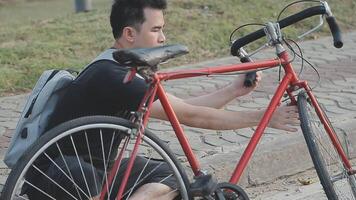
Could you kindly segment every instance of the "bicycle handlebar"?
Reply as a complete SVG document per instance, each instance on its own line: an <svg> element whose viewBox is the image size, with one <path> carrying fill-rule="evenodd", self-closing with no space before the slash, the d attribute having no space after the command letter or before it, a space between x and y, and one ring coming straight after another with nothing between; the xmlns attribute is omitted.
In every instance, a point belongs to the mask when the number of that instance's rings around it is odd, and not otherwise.
<svg viewBox="0 0 356 200"><path fill-rule="evenodd" d="M334 16L327 16L326 19L327 22L331 31L333 38L334 42L334 46L337 48L341 48L343 45L342 37L341 32Z"/></svg>
<svg viewBox="0 0 356 200"><path fill-rule="evenodd" d="M312 16L325 14L327 13L325 7L322 5L318 5L320 6L316 6L308 8L300 12L287 17L277 22L279 25L281 29L300 21L304 19L308 18ZM266 35L264 31L264 28L262 28L241 38L240 38L235 41L234 42L231 47L231 55L236 56L238 55L238 50L244 46ZM339 28L334 17L332 16L327 16L326 18L327 22L329 25L333 38L334 42L334 46L337 48L341 48L343 45L340 29Z"/></svg>

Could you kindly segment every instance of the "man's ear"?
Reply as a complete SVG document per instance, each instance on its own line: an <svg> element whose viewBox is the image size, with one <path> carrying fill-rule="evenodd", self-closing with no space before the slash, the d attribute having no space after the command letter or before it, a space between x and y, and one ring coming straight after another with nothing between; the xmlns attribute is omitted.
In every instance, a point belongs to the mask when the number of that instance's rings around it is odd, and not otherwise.
<svg viewBox="0 0 356 200"><path fill-rule="evenodd" d="M132 27L124 27L122 36L124 37L127 42L132 43L135 41L137 31L136 33L136 30Z"/></svg>

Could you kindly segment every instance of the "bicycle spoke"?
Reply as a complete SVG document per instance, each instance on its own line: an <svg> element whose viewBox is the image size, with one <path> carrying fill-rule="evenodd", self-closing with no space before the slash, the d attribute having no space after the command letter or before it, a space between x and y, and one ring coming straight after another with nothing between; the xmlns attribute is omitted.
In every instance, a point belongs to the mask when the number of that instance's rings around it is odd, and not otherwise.
<svg viewBox="0 0 356 200"><path fill-rule="evenodd" d="M162 196L162 197L170 195L173 193L177 192L178 190L179 189L176 189L172 190L166 194Z"/></svg>
<svg viewBox="0 0 356 200"><path fill-rule="evenodd" d="M327 177L331 183L333 188L335 192L338 197L342 197L344 199L354 199L352 193L353 191L349 182L351 177L349 176L342 160L335 148L328 134L324 125L319 118L315 112L314 108L310 106L307 106L307 109L310 115L309 124L314 134L314 140L315 145L319 148L320 157L324 163L325 170L326 170L329 176ZM332 127L331 122L327 120L325 123ZM333 133L337 134L336 132Z"/></svg>
<svg viewBox="0 0 356 200"><path fill-rule="evenodd" d="M321 142L328 139L328 137L327 133L321 133L321 131L320 130L324 127L321 127L317 129L319 133L317 136L319 136L319 139L317 141L319 144L323 149L322 153L326 153L330 157L330 161L332 157L333 159L334 157L335 161L338 156L337 152L336 151L332 146L331 141L329 142L327 142L329 147L326 147L324 142ZM333 164L331 160L330 164ZM337 161L339 161L341 163L338 159Z"/></svg>
<svg viewBox="0 0 356 200"><path fill-rule="evenodd" d="M45 173L37 167L35 165L31 165L44 176L53 183L61 189L68 194L73 198L76 199L71 193L64 188L51 178Z"/></svg>
<svg viewBox="0 0 356 200"><path fill-rule="evenodd" d="M161 183L169 178L173 176L173 174L171 174L169 175L160 181L159 183Z"/></svg>
<svg viewBox="0 0 356 200"><path fill-rule="evenodd" d="M107 166L109 166L110 158L112 150L112 149L114 142L116 134L116 131L113 131L113 132L110 145L107 158L106 165ZM112 191L112 186L109 191L107 188L108 192L108 195L109 197ZM103 179L102 186L104 183L105 179ZM106 172L105 174L107 174ZM106 170L106 167L105 168ZM106 179L107 181L107 178Z"/></svg>
<svg viewBox="0 0 356 200"><path fill-rule="evenodd" d="M30 200L29 199L22 196L16 195L16 197L26 200Z"/></svg>
<svg viewBox="0 0 356 200"><path fill-rule="evenodd" d="M102 129L100 129L100 137L101 147L103 160L104 168L104 176L106 180L107 183L108 180L107 171L107 167L105 159L105 155L104 146L103 142ZM110 185L106 184L106 187L108 195L110 196L109 191L109 186Z"/></svg>
<svg viewBox="0 0 356 200"><path fill-rule="evenodd" d="M139 184L144 180L150 175L158 169L163 163L160 163L160 164L156 166L153 170L140 180L137 184ZM132 187L126 192L125 192L123 196L125 196L128 192L134 188L134 186Z"/></svg>
<svg viewBox="0 0 356 200"><path fill-rule="evenodd" d="M146 168L149 163L150 159L151 161L151 156L149 159L148 158L144 166L136 180L132 188L130 189L129 194L128 194L126 199L128 199L130 196L133 190L137 184Z"/></svg>
<svg viewBox="0 0 356 200"><path fill-rule="evenodd" d="M126 151L128 144L130 141L130 137L127 137L125 141L122 145L121 150L118 157L116 162L120 162L116 164L118 165L114 175L114 179L113 177L112 184L110 190L110 195L115 185L116 178L118 177L118 174L121 164L124 154L125 150Z"/></svg>
<svg viewBox="0 0 356 200"><path fill-rule="evenodd" d="M66 160L65 159L60 147L59 146L57 142L56 141L56 145L59 152L63 161L68 172L70 177L70 179L73 183L72 179L73 181L74 179L72 175L71 170L70 170ZM79 197L80 197L80 194L78 190L78 186L76 186L75 189ZM74 184L76 185L75 181Z"/></svg>
<svg viewBox="0 0 356 200"><path fill-rule="evenodd" d="M57 200L42 190L31 183L26 180L25 179L25 183L26 183L37 190L41 192L41 193L54 200Z"/></svg>
<svg viewBox="0 0 356 200"><path fill-rule="evenodd" d="M116 131L113 131L111 141L109 148L107 159L106 166L110 165L109 164L111 154L113 145L114 143L115 138L116 134Z"/></svg>
<svg viewBox="0 0 356 200"><path fill-rule="evenodd" d="M89 195L92 196L87 182L83 169L82 165L80 161L80 159L78 155L77 149L72 136L70 136L71 141L74 148L75 154L76 157L80 168L81 172L82 175L86 186L88 191Z"/></svg>
<svg viewBox="0 0 356 200"><path fill-rule="evenodd" d="M51 158L46 154L48 153L44 153L45 156L59 169L62 173L64 175L70 180L75 187L75 188L80 190L84 195L86 194L77 184L74 180L73 177L69 177L57 163ZM78 192L78 196L80 197L79 190ZM67 170L69 170L70 171L68 167Z"/></svg>
<svg viewBox="0 0 356 200"><path fill-rule="evenodd" d="M99 191L98 186L97 184L97 181L95 173L94 164L93 166L93 161L92 157L91 150L88 139L87 132L88 131L83 132L85 133L85 135L87 147L88 152L90 161L92 174L94 179L95 189L96 187L96 192L98 195Z"/></svg>

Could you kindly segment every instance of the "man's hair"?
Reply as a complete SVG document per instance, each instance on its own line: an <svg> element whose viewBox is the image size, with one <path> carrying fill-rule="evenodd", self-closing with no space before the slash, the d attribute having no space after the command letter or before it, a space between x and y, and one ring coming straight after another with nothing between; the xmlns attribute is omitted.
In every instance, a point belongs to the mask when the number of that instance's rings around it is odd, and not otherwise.
<svg viewBox="0 0 356 200"><path fill-rule="evenodd" d="M114 0L111 11L110 20L111 25L114 38L116 39L121 37L124 27L130 26L135 28L139 31L140 26L145 20L144 12L144 8L150 8L162 10L166 9L167 5L166 0Z"/></svg>

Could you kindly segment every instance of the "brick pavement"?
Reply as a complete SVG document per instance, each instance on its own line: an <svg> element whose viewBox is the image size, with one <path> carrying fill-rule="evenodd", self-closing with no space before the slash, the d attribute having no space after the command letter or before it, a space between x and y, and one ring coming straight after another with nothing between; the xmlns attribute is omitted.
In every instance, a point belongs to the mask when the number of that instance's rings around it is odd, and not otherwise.
<svg viewBox="0 0 356 200"><path fill-rule="evenodd" d="M356 107L356 73L355 69L356 53L356 31L344 35L345 44L343 49L339 50L332 47L332 39L327 37L312 41L301 42L301 46L307 58L311 60L318 70L322 78L321 85L314 90L321 103L326 106L327 112L337 129L346 134L346 141L350 142L355 149ZM272 180L280 176L293 174L312 167L306 147L301 134L285 134L281 131L268 128L262 139L261 144L257 149L254 156L245 172L241 181L243 185L261 183ZM214 131L183 126L188 138L193 145L193 150L201 161L203 168L216 174L220 180L225 180L235 164L247 143L254 129L250 128L228 131ZM188 80L176 80L165 83L166 91L183 98L190 97L214 90L230 82L233 77L225 76L213 76L209 77L193 78ZM264 72L263 79L260 87L251 95L235 100L224 108L233 111L261 108L265 107L271 98L278 82L278 69L275 68ZM18 117L22 108L26 95L20 95L0 98L0 156L3 157ZM171 148L181 160L185 160L181 150L170 126L166 121L151 120L149 126L162 139L168 141ZM195 68L203 66L214 66L224 64L236 63L236 58L227 57L221 59L180 67L181 68ZM302 76L314 85L317 77L311 68L305 67ZM9 171L4 164L0 161L0 185L5 183L6 175ZM256 58L262 58L271 55L267 51L256 56ZM294 66L299 66L300 60L296 59Z"/></svg>

